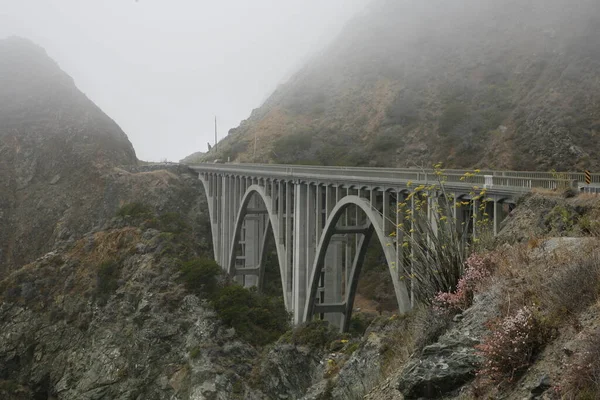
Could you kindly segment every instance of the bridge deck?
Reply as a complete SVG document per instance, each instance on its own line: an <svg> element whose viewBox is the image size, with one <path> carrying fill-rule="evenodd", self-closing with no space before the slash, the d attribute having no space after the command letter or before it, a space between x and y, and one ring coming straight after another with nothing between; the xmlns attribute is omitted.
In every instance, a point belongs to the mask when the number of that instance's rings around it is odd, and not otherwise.
<svg viewBox="0 0 600 400"><path fill-rule="evenodd" d="M325 166L280 165L273 164L214 164L206 163L189 166L199 172L215 172L238 175L247 175L272 179L279 179L336 183L347 185L364 185L375 186L382 185L392 187L405 187L408 182L416 184L435 184L440 178L434 170L423 170L404 168L368 168ZM555 189L563 187L577 187L584 178L584 173L558 173L507 171L495 171L485 170L470 176L464 175L473 171L465 170L444 170L441 178L449 189L464 189L475 186L488 189L489 193L516 195L536 189ZM593 174L593 182L600 182L600 174Z"/></svg>

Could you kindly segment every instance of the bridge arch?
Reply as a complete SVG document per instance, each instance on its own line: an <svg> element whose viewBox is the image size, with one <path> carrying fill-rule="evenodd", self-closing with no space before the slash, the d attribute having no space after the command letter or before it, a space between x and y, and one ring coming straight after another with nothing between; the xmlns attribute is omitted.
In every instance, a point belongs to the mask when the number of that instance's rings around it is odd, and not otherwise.
<svg viewBox="0 0 600 400"><path fill-rule="evenodd" d="M406 286L399 278L395 242L384 233L383 226L383 219L380 213L370 205L369 200L355 195L351 195L342 198L333 208L327 220L320 240L317 247L315 259L311 271L310 278L308 282L309 290L306 301L304 321L309 321L314 315L318 313L315 301L321 274L323 270L327 251L334 235L341 232L337 227L338 222L350 206L356 206L366 215L367 225L356 229L356 233L361 235L352 264L342 304L331 305L331 309L342 313L341 330L347 330L350 320L359 277L370 239L376 234L384 252L392 280L397 301L401 313L409 311L411 306Z"/></svg>
<svg viewBox="0 0 600 400"><path fill-rule="evenodd" d="M259 288L262 287L264 275L264 262L267 239L270 232L275 236L275 243L281 279L281 285L286 309L290 309L289 300L285 290L286 286L286 275L284 271L286 250L284 245L276 239L279 238L279 230L278 217L272 208L273 200L266 192L264 188L256 184L252 184L245 192L241 200L234 227L226 271L230 275L235 275L236 269L236 247L239 243L243 224L246 217L249 211L251 201L255 198L259 199L262 204L265 208L267 216L267 221L261 238L258 238L259 242L258 283Z"/></svg>

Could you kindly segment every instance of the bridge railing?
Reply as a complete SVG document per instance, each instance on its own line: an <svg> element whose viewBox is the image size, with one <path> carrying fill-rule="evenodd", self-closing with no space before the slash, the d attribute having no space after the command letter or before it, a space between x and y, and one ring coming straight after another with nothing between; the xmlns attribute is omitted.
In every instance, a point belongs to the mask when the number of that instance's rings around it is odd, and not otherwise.
<svg viewBox="0 0 600 400"><path fill-rule="evenodd" d="M250 164L225 164L228 165L241 165L251 167L267 167L279 170L284 170L288 168L308 170L321 170L325 168L332 171L360 171L361 175L366 170L373 169L381 172L383 171L428 174L433 174L436 172L432 169L410 168L371 168L343 166L329 166L305 165L296 165L292 164L286 165L262 164ZM581 182L585 182L585 174L582 172L554 172L532 171L504 171L484 169L478 171L476 175L490 175L496 177L512 177L542 179L553 180L574 180ZM463 175L468 173L472 174L475 170L459 169L444 169L444 173L448 175ZM600 173L592 173L591 178L591 184L600 184Z"/></svg>
<svg viewBox="0 0 600 400"><path fill-rule="evenodd" d="M556 174L539 172L523 172L521 176L517 176L518 171L481 171L476 174L472 172L461 170L445 170L440 177L434 170L379 168L341 167L292 165L250 164L207 164L192 166L202 170L238 173L250 173L254 175L267 177L293 179L314 179L352 181L359 183L375 182L390 183L406 183L411 181L417 184L434 184L440 179L453 186L467 187L476 186L483 188L504 188L517 192L530 190L535 188L544 189L556 189L570 187L577 187L577 182L581 183L584 174L575 173L558 175L567 179L557 179Z"/></svg>

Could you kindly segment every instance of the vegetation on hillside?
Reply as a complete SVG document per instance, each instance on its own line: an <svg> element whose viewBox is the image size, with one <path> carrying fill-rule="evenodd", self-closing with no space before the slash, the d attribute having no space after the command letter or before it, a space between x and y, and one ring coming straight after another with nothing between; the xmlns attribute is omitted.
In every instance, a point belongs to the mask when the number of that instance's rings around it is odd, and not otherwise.
<svg viewBox="0 0 600 400"><path fill-rule="evenodd" d="M255 345L265 345L276 340L289 329L289 316L284 306L281 289L275 294L261 293L254 289L247 289L232 281L214 260L205 256L199 256L190 245L190 227L178 213L167 213L156 215L150 207L142 203L130 203L122 206L116 214L129 223L159 230L164 241L161 254L178 265L180 273L180 280L188 291L208 300L224 324L234 328L240 338ZM115 268L102 267L101 271L111 271L103 281L107 287L102 289L103 292L110 291L111 279Z"/></svg>
<svg viewBox="0 0 600 400"><path fill-rule="evenodd" d="M368 10L349 24L333 44L283 85L258 109L212 151L204 155L205 160L230 158L238 161L367 166L403 166L428 165L439 160L449 167L484 167L510 169L556 170L599 169L597 141L600 128L598 107L600 52L593 44L600 40L600 12L594 0L580 0L575 8L568 0L484 1L469 0L459 3L436 0L413 6L401 1L382 0L374 2Z"/></svg>

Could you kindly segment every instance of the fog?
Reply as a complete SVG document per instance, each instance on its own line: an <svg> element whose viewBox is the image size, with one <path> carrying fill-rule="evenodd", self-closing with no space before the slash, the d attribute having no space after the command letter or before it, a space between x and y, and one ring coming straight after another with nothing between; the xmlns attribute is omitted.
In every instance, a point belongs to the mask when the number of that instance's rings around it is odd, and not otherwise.
<svg viewBox="0 0 600 400"><path fill-rule="evenodd" d="M223 136L262 103L274 89L302 65L305 60L331 42L347 20L366 6L369 0L136 0L0 0L0 38L15 35L26 37L41 45L75 81L78 87L120 125L130 138L140 159L157 161L166 159L176 161L193 152L206 150L206 142L214 142L214 115L218 118L219 136Z"/></svg>

